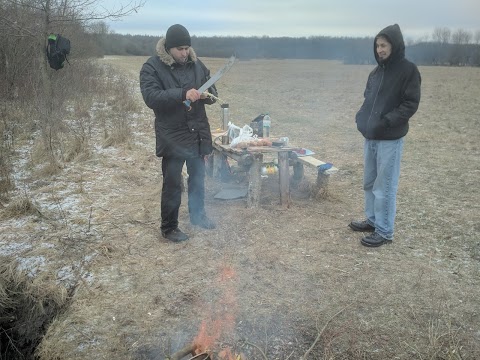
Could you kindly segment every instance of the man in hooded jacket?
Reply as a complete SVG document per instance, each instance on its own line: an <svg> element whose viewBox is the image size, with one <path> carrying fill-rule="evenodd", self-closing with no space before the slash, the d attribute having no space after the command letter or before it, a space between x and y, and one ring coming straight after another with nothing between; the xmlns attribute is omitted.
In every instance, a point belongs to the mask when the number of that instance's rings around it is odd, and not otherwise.
<svg viewBox="0 0 480 360"><path fill-rule="evenodd" d="M370 73L364 93L364 101L356 116L357 127L364 137L364 175L363 184L365 199L365 213L366 219L362 221L353 221L348 225L353 231L371 232L371 234L362 238L361 243L366 246L375 247L392 242L394 231L394 223L396 211L396 197L400 173L400 164L403 151L404 137L409 129L409 119L414 115L418 108L420 100L421 77L416 65L405 58L405 47L403 37L399 26L395 23L379 32L374 41L374 53L378 66Z"/></svg>
<svg viewBox="0 0 480 360"><path fill-rule="evenodd" d="M162 159L163 184L161 202L161 230L163 237L174 242L187 240L188 236L178 228L178 218L181 201L182 166L186 163L188 176L188 207L191 223L207 229L212 229L216 226L206 215L204 205L205 156L213 151L210 128L204 104L212 104L215 100L196 90L210 78L210 72L197 56L191 45L191 40L188 30L180 24L175 24L168 29L165 37L160 39L156 47L157 55L149 58L140 71L140 87L145 104L155 112L156 155ZM216 88L212 85L207 92L217 97ZM183 102L188 99L192 104L188 108Z"/></svg>

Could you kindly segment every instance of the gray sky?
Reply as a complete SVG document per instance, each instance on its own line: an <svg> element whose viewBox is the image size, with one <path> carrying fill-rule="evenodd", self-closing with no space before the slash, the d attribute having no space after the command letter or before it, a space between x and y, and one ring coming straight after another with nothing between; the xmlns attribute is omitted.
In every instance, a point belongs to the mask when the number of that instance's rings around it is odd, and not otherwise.
<svg viewBox="0 0 480 360"><path fill-rule="evenodd" d="M474 32L480 29L480 0L401 0L397 1L357 0L289 0L209 0L185 2L178 0L146 0L146 4L138 12L115 22L108 22L110 29L117 33L124 34L155 35L163 36L170 25L177 23L184 25L192 35L203 36L226 35L251 36L288 36L292 37L311 36L351 36L356 37L373 36L385 26L395 23L399 24L406 39L418 39L430 36L436 27L448 27L453 31L460 29ZM116 8L121 4L129 4L128 0L109 0L100 2L108 9Z"/></svg>

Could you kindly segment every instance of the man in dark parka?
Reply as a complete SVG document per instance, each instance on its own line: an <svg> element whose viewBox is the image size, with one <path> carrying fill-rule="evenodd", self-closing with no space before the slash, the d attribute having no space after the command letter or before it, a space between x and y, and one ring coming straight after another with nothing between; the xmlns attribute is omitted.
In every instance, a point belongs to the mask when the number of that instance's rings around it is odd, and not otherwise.
<svg viewBox="0 0 480 360"><path fill-rule="evenodd" d="M400 172L400 163L403 151L404 138L409 129L409 121L418 109L420 98L421 77L416 65L405 58L405 47L402 33L398 24L393 24L379 32L374 41L374 54L378 65L369 75L364 95L364 101L356 116L356 124L358 129L364 137L364 173L363 186L365 198L365 221L352 221L349 225L352 230L356 231L371 232L371 234L362 238L361 243L366 246L375 247L392 242L394 231L394 223L396 212L396 196L398 188Z"/></svg>
<svg viewBox="0 0 480 360"><path fill-rule="evenodd" d="M140 87L145 104L155 112L156 155L162 159L163 184L161 202L161 230L163 237L175 242L187 240L188 236L178 228L178 219L181 197L182 167L186 163L188 175L188 207L191 223L207 229L212 229L216 226L206 215L204 206L205 184L205 164L204 157L212 152L212 138L204 104L212 104L215 100L200 93L196 90L210 78L210 72L197 56L191 45L191 40L188 30L180 24L175 24L168 29L165 37L160 39L156 47L157 55L149 58L140 71ZM218 95L213 85L208 91L211 95ZM192 101L190 109L183 103L186 99Z"/></svg>

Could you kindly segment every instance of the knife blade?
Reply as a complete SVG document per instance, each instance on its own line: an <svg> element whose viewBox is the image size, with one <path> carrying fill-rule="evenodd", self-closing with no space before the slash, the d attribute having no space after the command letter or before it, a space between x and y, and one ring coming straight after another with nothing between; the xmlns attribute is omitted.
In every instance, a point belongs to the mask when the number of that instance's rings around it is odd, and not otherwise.
<svg viewBox="0 0 480 360"><path fill-rule="evenodd" d="M235 55L232 55L229 59L227 63L199 88L197 91L201 93L205 92L206 90L214 84L231 68L234 63L236 59ZM190 112L191 108L191 101L187 99L183 102Z"/></svg>

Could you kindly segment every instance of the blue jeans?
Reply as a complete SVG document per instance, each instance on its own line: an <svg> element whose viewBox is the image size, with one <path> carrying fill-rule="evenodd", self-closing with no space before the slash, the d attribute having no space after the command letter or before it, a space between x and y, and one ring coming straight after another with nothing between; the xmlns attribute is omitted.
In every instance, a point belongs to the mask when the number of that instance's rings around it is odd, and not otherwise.
<svg viewBox="0 0 480 360"><path fill-rule="evenodd" d="M396 196L398 188L400 172L400 164L403 151L404 137L396 140L370 140L366 139L364 145L364 179L363 184L365 195L365 214L368 223L375 227L375 231L383 237L390 240L393 239L396 210Z"/></svg>
<svg viewBox="0 0 480 360"><path fill-rule="evenodd" d="M162 162L163 183L161 201L161 230L165 232L172 230L178 227L178 221L182 192L181 188L182 178L182 168L186 161L188 177L188 206L190 217L205 216L204 202L205 192L204 179L205 181L205 163L203 155L196 157L185 158L163 157Z"/></svg>

